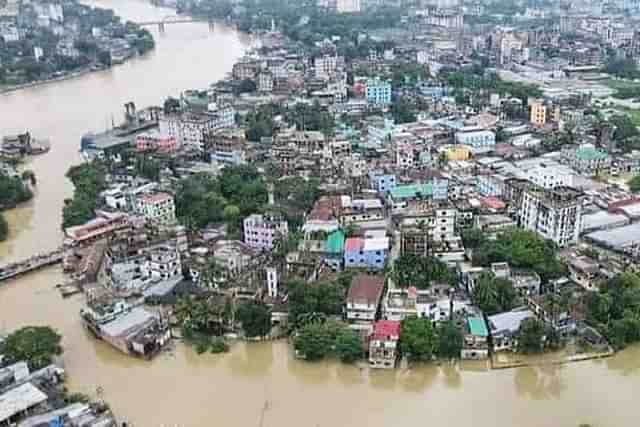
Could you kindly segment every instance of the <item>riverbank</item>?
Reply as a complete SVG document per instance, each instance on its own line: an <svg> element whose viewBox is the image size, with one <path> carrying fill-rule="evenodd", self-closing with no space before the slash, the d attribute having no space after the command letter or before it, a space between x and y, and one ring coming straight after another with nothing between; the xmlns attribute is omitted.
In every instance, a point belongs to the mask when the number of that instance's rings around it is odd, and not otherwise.
<svg viewBox="0 0 640 427"><path fill-rule="evenodd" d="M89 67L61 76L53 78L42 80L35 81L18 85L0 87L0 94L4 94L13 92L29 88L40 86L72 79L79 77L92 72L102 71L109 68L109 67L102 68L98 69L93 69L93 67Z"/></svg>

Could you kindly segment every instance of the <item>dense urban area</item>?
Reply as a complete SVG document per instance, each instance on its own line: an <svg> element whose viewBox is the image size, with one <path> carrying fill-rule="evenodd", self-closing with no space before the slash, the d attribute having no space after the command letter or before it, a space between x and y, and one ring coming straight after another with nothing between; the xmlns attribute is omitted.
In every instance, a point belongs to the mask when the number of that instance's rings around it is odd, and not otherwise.
<svg viewBox="0 0 640 427"><path fill-rule="evenodd" d="M238 61L224 80L168 96L162 105L137 109L134 99L123 106L123 122L101 133L88 133L78 141L84 162L66 172L76 191L64 204L61 225L65 237L58 250L21 263L0 266L0 281L60 261L69 281L59 286L63 296L84 292L87 303L79 316L90 333L129 356L151 359L180 339L199 352L225 353L238 340L288 339L295 357L311 362L330 357L378 370L420 363L448 363L456 359L484 361L492 370L521 366L533 355L546 353L558 364L607 357L640 340L640 142L639 1L328 0L289 2L281 0L203 1L166 2L184 14L206 20L224 20L258 36L260 44ZM153 48L151 34L105 11L70 2L4 0L0 7L0 84L14 85L97 64L110 65L116 57ZM54 362L64 353L57 332L48 327L24 327L0 340L0 421L27 426L54 419L97 426L115 422L107 404L67 392L61 384L64 373ZM46 152L29 133L4 136L0 153L0 209L9 209L32 198L38 177L23 166L25 157ZM10 228L0 215L0 240L6 239Z"/></svg>
<svg viewBox="0 0 640 427"><path fill-rule="evenodd" d="M72 0L52 2L1 0L0 5L0 91L20 87L29 83L63 78L76 75L83 72L102 69L124 61L132 56L145 53L154 47L153 37L147 30L129 22L124 23L110 10L89 7Z"/></svg>

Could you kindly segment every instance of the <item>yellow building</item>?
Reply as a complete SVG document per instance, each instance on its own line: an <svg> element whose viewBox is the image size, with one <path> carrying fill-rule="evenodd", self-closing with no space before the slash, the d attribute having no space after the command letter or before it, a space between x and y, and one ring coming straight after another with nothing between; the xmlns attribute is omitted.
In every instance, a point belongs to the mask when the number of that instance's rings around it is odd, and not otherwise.
<svg viewBox="0 0 640 427"><path fill-rule="evenodd" d="M530 121L533 125L538 126L543 126L546 124L547 112L547 107L541 101L529 102L530 117Z"/></svg>
<svg viewBox="0 0 640 427"><path fill-rule="evenodd" d="M451 145L445 147L445 151L444 151L446 155L448 160L467 160L470 158L471 150L470 146L462 145Z"/></svg>

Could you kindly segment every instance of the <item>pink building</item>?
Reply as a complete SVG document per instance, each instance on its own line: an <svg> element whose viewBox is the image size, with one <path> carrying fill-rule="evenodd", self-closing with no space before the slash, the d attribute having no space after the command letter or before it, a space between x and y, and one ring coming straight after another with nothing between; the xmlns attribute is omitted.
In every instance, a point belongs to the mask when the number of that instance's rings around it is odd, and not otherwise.
<svg viewBox="0 0 640 427"><path fill-rule="evenodd" d="M144 133L136 136L136 150L139 152L151 151L168 152L176 151L177 145L175 137L167 135L163 135L156 133Z"/></svg>
<svg viewBox="0 0 640 427"><path fill-rule="evenodd" d="M280 236L285 237L288 233L288 225L286 221L257 214L254 214L244 219L243 224L244 242L249 246L260 249L266 249L270 250L274 248L274 243Z"/></svg>
<svg viewBox="0 0 640 427"><path fill-rule="evenodd" d="M400 322L392 320L379 320L374 325L374 331L370 338L369 347L369 366L372 368L380 368L389 369L394 368L398 357L398 343L400 335Z"/></svg>

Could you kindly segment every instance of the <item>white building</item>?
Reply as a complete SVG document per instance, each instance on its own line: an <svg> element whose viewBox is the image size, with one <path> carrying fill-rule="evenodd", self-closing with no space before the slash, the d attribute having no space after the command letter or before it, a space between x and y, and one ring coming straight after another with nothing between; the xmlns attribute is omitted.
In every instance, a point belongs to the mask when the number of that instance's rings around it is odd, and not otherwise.
<svg viewBox="0 0 640 427"><path fill-rule="evenodd" d="M540 234L545 238L553 241L561 247L577 243L582 224L582 208L583 194L578 190L567 187L557 187L553 189L545 189L526 180L511 179L507 181L507 195L516 210L516 217L518 225L528 230L534 231Z"/></svg>
<svg viewBox="0 0 640 427"><path fill-rule="evenodd" d="M573 173L570 169L560 165L552 165L548 166L544 164L540 164L526 171L526 178L535 184L546 189L551 189L557 187L569 187L573 186Z"/></svg>
<svg viewBox="0 0 640 427"><path fill-rule="evenodd" d="M339 13L355 13L360 12L360 0L336 0L336 11Z"/></svg>
<svg viewBox="0 0 640 427"><path fill-rule="evenodd" d="M150 223L160 225L175 224L175 205L173 196L167 193L159 193L147 194L139 196L136 200L136 205L135 207L136 213L143 215L146 220Z"/></svg>
<svg viewBox="0 0 640 427"><path fill-rule="evenodd" d="M179 147L185 146L195 148L201 151L204 151L205 136L208 131L234 127L235 125L235 109L228 105L219 105L211 102L206 113L186 113L178 115L166 115L160 118L159 123L160 134L174 137Z"/></svg>
<svg viewBox="0 0 640 427"><path fill-rule="evenodd" d="M495 146L495 135L493 132L486 130L473 130L469 131L461 131L456 133L456 142L459 144L465 145L470 147L474 153L485 153L492 150Z"/></svg>
<svg viewBox="0 0 640 427"><path fill-rule="evenodd" d="M327 79L336 74L337 69L339 60L337 56L331 55L325 55L314 58L314 66L315 76L319 78Z"/></svg>

